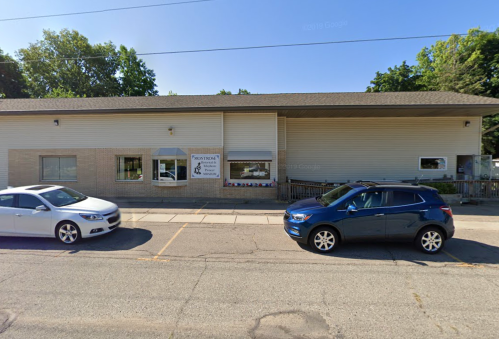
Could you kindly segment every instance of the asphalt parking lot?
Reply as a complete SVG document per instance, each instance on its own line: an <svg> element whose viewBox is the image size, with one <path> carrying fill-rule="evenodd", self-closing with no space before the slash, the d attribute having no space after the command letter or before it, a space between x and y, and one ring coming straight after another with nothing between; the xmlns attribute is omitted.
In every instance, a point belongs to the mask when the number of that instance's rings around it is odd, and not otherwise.
<svg viewBox="0 0 499 339"><path fill-rule="evenodd" d="M281 204L138 203L121 205L124 223L113 233L70 246L61 245L54 239L0 238L0 338L302 338L412 338L416 337L467 338L497 338L499 306L499 205L465 206L454 207L456 234L441 253L431 256L418 252L410 244L345 244L329 255L319 255L289 239L278 221L286 205Z"/></svg>

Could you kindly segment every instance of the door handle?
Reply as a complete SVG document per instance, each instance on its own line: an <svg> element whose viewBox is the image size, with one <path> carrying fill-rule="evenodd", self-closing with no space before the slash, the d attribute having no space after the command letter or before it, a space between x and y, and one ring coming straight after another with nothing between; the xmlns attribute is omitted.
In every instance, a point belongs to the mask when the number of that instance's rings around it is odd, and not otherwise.
<svg viewBox="0 0 499 339"><path fill-rule="evenodd" d="M428 212L428 209L424 209L426 210L420 210L420 212Z"/></svg>
<svg viewBox="0 0 499 339"><path fill-rule="evenodd" d="M23 215L19 214L15 214L16 216L21 217Z"/></svg>
<svg viewBox="0 0 499 339"><path fill-rule="evenodd" d="M375 214L375 217L380 217L386 215L384 214Z"/></svg>

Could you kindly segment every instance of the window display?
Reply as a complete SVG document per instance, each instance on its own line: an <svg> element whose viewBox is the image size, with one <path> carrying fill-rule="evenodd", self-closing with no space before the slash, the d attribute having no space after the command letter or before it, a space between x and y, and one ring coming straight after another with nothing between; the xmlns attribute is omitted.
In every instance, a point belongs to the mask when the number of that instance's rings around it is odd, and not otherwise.
<svg viewBox="0 0 499 339"><path fill-rule="evenodd" d="M270 163L266 162L267 163L235 162L230 162L230 179L243 179L270 180Z"/></svg>

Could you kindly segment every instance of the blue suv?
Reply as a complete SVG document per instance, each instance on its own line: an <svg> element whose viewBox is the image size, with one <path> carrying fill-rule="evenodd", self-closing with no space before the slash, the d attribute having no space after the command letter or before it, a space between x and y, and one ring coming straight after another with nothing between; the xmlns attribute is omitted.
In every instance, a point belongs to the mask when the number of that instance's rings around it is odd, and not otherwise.
<svg viewBox="0 0 499 339"><path fill-rule="evenodd" d="M289 206L284 214L284 230L294 240L301 243L310 245L314 250L320 253L327 253L332 251L341 243L347 241L378 240L383 241L404 241L413 242L422 251L429 254L436 254L443 248L445 241L453 237L454 233L452 210L438 194L437 190L427 186L403 183L381 183L360 181L355 183L344 185L330 191L324 195L299 201Z"/></svg>

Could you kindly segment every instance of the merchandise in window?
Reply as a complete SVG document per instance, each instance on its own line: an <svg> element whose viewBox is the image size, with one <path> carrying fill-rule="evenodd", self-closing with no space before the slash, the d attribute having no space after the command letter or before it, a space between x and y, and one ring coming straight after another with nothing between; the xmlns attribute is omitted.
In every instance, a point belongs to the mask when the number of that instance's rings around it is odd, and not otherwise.
<svg viewBox="0 0 499 339"><path fill-rule="evenodd" d="M257 163L247 162L230 162L230 179L243 179L270 180L270 163L268 162Z"/></svg>
<svg viewBox="0 0 499 339"><path fill-rule="evenodd" d="M420 161L419 168L421 170L446 170L447 168L447 158L445 157L420 157Z"/></svg>
<svg viewBox="0 0 499 339"><path fill-rule="evenodd" d="M143 181L143 174L142 159L141 157L125 156L118 156L117 159L117 175L116 180L121 181Z"/></svg>

